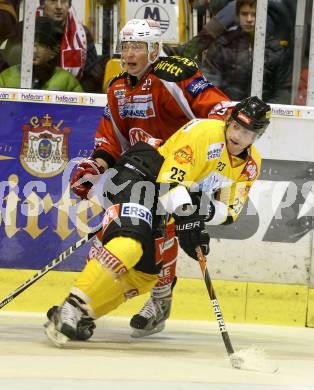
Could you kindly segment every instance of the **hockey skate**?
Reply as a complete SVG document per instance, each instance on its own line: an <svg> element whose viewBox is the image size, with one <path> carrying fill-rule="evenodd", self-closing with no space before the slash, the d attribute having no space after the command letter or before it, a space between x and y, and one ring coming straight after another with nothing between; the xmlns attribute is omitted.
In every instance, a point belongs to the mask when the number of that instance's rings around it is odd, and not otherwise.
<svg viewBox="0 0 314 390"><path fill-rule="evenodd" d="M47 314L49 321L44 325L44 329L47 336L50 341L57 346L61 347L66 344L70 340L76 340L77 327L78 323L81 319L83 313L76 302L72 298L67 298L63 304L58 307L54 307L49 310Z"/></svg>
<svg viewBox="0 0 314 390"><path fill-rule="evenodd" d="M87 315L83 314L82 318L79 321L77 325L76 336L76 340L85 341L86 341L93 336L94 330L96 327L96 325L93 319Z"/></svg>
<svg viewBox="0 0 314 390"><path fill-rule="evenodd" d="M81 318L78 322L75 336L72 340L86 341L87 340L93 336L94 330L96 327L96 325L93 319L87 315L83 314ZM58 306L53 306L48 310L47 315L48 319L53 322L59 308Z"/></svg>
<svg viewBox="0 0 314 390"><path fill-rule="evenodd" d="M171 307L172 301L172 291L175 286L177 281L177 277L175 276L170 287L169 296L165 297L159 298L152 296L145 304L138 314L134 315L130 321L130 325L133 330L131 337L138 338L147 336L156 333L161 332L165 327L165 321L169 318L170 314Z"/></svg>
<svg viewBox="0 0 314 390"><path fill-rule="evenodd" d="M165 328L165 321L169 318L171 306L172 298L171 296L163 299L156 299L152 297L148 300L138 314L134 315L130 321L130 325L133 329L131 336L135 338L139 338L160 332Z"/></svg>

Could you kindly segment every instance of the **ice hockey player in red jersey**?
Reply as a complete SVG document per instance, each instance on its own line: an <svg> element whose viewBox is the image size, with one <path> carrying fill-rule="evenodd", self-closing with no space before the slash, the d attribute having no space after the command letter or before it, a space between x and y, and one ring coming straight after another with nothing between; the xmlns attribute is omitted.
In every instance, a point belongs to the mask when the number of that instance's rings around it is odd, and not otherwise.
<svg viewBox="0 0 314 390"><path fill-rule="evenodd" d="M158 21L134 18L125 24L120 33L121 61L123 72L109 82L107 93L108 102L96 132L94 153L80 163L72 178L72 191L82 199L87 199L91 186L90 182L81 182L84 176L102 174L108 167L112 167L121 154L140 140L153 145L158 145L164 142L179 128L193 118L202 118L225 119L227 110L230 105L230 99L205 78L199 70L195 62L187 58L179 57L161 57L162 45L162 35ZM175 226L173 222L167 225L168 238L163 255L163 264L158 282L152 290L151 297L140 312L133 317L130 324L134 331L134 336L143 336L161 331L170 313L173 287L176 280L176 261L178 250L178 244L175 235ZM77 339L86 339L91 336L94 326L93 322L88 319L78 325ZM102 247L101 241L97 240L93 244L89 257L93 257ZM52 316L57 307L48 310L48 317Z"/></svg>

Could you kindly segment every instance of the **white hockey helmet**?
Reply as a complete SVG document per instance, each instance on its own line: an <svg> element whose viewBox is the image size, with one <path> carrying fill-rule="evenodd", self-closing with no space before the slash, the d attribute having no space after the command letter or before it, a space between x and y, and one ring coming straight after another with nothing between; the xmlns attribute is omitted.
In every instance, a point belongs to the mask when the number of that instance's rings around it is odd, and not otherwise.
<svg viewBox="0 0 314 390"><path fill-rule="evenodd" d="M120 41L120 45L126 42L146 42L148 49L148 62L151 63L155 62L158 58L162 47L162 40L161 38L162 34L159 22L151 19L132 19L127 22L120 32L119 39ZM158 54L154 60L150 60L150 55L155 49L155 43L158 43L159 47Z"/></svg>

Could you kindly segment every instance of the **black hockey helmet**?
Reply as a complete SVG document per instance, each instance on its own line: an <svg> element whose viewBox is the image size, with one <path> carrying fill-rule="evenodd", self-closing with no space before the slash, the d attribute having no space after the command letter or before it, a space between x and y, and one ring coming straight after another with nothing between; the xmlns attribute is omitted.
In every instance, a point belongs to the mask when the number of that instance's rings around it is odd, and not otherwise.
<svg viewBox="0 0 314 390"><path fill-rule="evenodd" d="M237 104L236 104L231 114L230 118L238 123L247 129L252 131L256 133L260 136L264 133L270 122L271 107L256 96L245 98Z"/></svg>

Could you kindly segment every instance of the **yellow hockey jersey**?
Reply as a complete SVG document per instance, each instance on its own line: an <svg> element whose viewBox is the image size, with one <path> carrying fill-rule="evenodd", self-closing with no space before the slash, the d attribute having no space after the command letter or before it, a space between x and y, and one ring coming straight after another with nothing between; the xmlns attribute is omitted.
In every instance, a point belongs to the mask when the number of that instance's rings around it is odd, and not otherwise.
<svg viewBox="0 0 314 390"><path fill-rule="evenodd" d="M261 156L253 144L247 150L247 154L243 159L229 154L226 146L225 131L226 124L221 121L209 119L194 119L182 127L163 144L158 150L165 160L158 175L157 182L162 183L178 183L171 190L160 197L160 201L167 211L171 213L179 206L186 203L191 203L191 199L186 190L187 187L191 192L198 191L207 192L215 206L215 215L210 224L216 225L226 222L233 222L238 216L247 200L250 188L260 174Z"/></svg>

